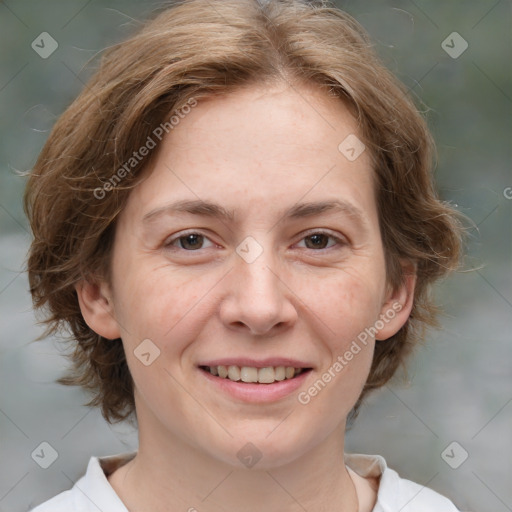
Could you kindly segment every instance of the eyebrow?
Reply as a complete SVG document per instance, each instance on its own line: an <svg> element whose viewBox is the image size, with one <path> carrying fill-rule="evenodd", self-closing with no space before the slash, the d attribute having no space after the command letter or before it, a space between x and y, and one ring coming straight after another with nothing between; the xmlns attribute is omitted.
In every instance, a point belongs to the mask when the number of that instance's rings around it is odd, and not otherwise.
<svg viewBox="0 0 512 512"><path fill-rule="evenodd" d="M284 212L280 217L280 221L287 219L298 219L312 217L325 213L341 213L351 218L363 228L367 227L367 221L365 216L361 210L350 202L339 200L322 201L296 204ZM176 213L185 213L207 217L218 218L224 221L235 221L235 212L214 203L197 199L199 200L185 200L179 201L154 209L143 216L143 224L149 223L159 217Z"/></svg>

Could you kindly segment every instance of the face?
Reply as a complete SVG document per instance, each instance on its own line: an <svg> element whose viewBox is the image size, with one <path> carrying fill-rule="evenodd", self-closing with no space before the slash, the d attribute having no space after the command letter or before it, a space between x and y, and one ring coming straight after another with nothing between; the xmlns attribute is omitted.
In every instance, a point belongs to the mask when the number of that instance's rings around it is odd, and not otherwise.
<svg viewBox="0 0 512 512"><path fill-rule="evenodd" d="M403 325L409 312L407 289L390 290L386 282L384 253L379 228L373 173L367 149L354 159L359 149L357 123L340 101L313 87L253 86L224 97L201 101L164 140L147 178L133 190L118 222L112 258L111 284L102 284L97 293L79 292L84 317L97 332L109 338L121 336L136 389L136 405L140 429L192 447L209 457L240 466L238 451L250 441L263 456L259 467L271 467L296 460L334 436L343 435L346 417L360 394L371 366L374 338L387 339Z"/></svg>

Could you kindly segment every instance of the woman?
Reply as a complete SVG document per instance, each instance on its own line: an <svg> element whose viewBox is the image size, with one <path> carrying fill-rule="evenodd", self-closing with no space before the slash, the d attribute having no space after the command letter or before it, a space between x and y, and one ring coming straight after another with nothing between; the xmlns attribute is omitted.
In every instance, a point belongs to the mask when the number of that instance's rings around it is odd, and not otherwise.
<svg viewBox="0 0 512 512"><path fill-rule="evenodd" d="M428 291L434 281L458 265L460 229L455 212L437 198L431 178L431 139L425 124L402 87L378 61L362 28L345 13L318 3L283 0L261 3L250 0L188 0L165 10L131 39L109 50L88 86L58 121L43 150L27 185L26 204L35 239L30 252L29 275L36 307L47 306L49 331L68 325L75 341L75 373L62 381L87 388L109 422L136 416L139 433L139 452L91 460L86 474L72 489L36 508L35 512L82 510L222 511L226 510L457 511L449 499L400 477L378 456L344 454L344 431L368 392L385 384L435 317Z"/></svg>

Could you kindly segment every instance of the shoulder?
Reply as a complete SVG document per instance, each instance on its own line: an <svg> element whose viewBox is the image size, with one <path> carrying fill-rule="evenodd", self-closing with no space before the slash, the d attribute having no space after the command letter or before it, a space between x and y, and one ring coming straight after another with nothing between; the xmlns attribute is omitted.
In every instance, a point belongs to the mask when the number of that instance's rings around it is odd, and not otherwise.
<svg viewBox="0 0 512 512"><path fill-rule="evenodd" d="M110 485L107 478L108 474L117 467L119 467L133 458L134 454L124 454L102 458L92 457L89 462L86 473L83 477L78 480L70 490L65 491L31 510L31 512L98 512L98 510L104 510L110 512L127 512L125 507Z"/></svg>
<svg viewBox="0 0 512 512"><path fill-rule="evenodd" d="M402 512L458 512L458 510L450 500L430 488L400 477L394 470L387 468L382 477L379 489L379 499L382 503L382 511L400 510Z"/></svg>
<svg viewBox="0 0 512 512"><path fill-rule="evenodd" d="M378 487L377 500L372 512L459 512L454 504L447 498L429 488L400 477L397 472L388 467L384 458L377 455L346 454L345 461L348 466L362 477L378 481Z"/></svg>

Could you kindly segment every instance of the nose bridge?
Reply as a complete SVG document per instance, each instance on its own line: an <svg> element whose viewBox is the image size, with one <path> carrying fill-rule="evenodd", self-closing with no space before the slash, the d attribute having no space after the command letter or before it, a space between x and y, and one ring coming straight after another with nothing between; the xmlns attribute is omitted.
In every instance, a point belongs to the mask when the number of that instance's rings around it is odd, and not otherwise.
<svg viewBox="0 0 512 512"><path fill-rule="evenodd" d="M264 249L262 246L258 255L256 255L257 248L249 246L249 251L253 253L254 260L244 258L240 257L236 264L235 274L237 275L237 286L239 299L246 298L256 307L261 310L274 308L281 297L282 292L277 273L276 256L268 245Z"/></svg>
<svg viewBox="0 0 512 512"><path fill-rule="evenodd" d="M295 308L291 302L279 275L280 264L276 255L269 244L259 243L249 237L237 247L237 254L229 285L228 299L223 309L223 321L227 323L232 327L245 325L253 334L265 334L278 325L290 324L296 316Z"/></svg>

